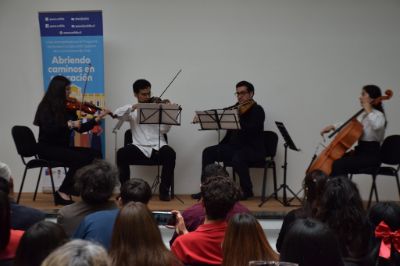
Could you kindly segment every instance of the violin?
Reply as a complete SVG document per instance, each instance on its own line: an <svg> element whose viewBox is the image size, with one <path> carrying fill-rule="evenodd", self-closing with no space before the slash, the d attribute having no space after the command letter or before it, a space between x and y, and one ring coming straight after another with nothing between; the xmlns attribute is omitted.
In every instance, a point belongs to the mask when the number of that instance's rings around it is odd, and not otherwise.
<svg viewBox="0 0 400 266"><path fill-rule="evenodd" d="M171 102L167 99L162 100L160 97L152 97L148 99L147 103L169 103Z"/></svg>
<svg viewBox="0 0 400 266"><path fill-rule="evenodd" d="M349 119L340 127L333 132L329 137L330 138L337 133L334 139L318 156L318 157L311 161L310 165L306 171L307 174L315 170L320 170L327 175L331 175L333 163L336 160L341 158L349 148L351 148L358 140L361 136L363 132L363 125L356 119L365 109L361 109ZM386 95L377 98L373 100L371 104L374 105L381 103L381 101L390 99L394 93L390 90L386 90L385 93Z"/></svg>
<svg viewBox="0 0 400 266"><path fill-rule="evenodd" d="M82 111L89 114L94 114L98 111L102 111L103 109L91 103L87 102L81 102L79 101L75 98L71 97L67 97L66 102L66 108L67 110L76 111ZM108 114L113 118L116 118L116 116L111 113Z"/></svg>
<svg viewBox="0 0 400 266"><path fill-rule="evenodd" d="M237 103L231 106L222 109L225 110L233 110L237 109L240 115L242 115L246 113L256 104L258 103L252 99L250 99L242 103L241 104Z"/></svg>

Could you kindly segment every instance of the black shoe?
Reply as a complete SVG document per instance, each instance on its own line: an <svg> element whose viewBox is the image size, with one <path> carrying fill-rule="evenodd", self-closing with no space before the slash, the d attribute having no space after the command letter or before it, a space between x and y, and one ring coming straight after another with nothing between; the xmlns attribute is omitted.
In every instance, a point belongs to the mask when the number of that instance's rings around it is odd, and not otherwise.
<svg viewBox="0 0 400 266"><path fill-rule="evenodd" d="M201 198L201 192L198 193L192 194L191 195L192 200L193 199L200 200Z"/></svg>
<svg viewBox="0 0 400 266"><path fill-rule="evenodd" d="M72 200L66 200L62 198L58 192L55 192L54 195L54 200L56 205L65 205L63 206L72 204L75 202Z"/></svg>
<svg viewBox="0 0 400 266"><path fill-rule="evenodd" d="M240 199L242 201L244 201L250 198L254 197L254 195L252 191L248 192L242 192Z"/></svg>
<svg viewBox="0 0 400 266"><path fill-rule="evenodd" d="M170 201L171 199L169 195L167 194L161 193L163 194L159 194L159 200L162 201Z"/></svg>

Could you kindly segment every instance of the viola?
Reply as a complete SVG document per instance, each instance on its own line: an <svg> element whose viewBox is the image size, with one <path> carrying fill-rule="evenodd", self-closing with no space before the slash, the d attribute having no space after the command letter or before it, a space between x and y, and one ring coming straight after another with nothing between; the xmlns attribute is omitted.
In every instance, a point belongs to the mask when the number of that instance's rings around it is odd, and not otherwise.
<svg viewBox="0 0 400 266"><path fill-rule="evenodd" d="M167 99L163 99L163 100L159 97L152 97L146 102L149 103L169 103L171 102Z"/></svg>
<svg viewBox="0 0 400 266"><path fill-rule="evenodd" d="M340 127L333 132L329 137L330 138L337 133L334 139L311 163L305 173L309 173L315 170L320 170L329 176L332 171L332 166L334 161L341 158L349 148L351 148L358 140L361 136L363 132L363 125L356 119L365 109L361 109L349 119ZM384 100L388 100L392 97L393 93L390 89L384 92L387 95L376 98L372 101L371 105L376 105L380 103Z"/></svg>
<svg viewBox="0 0 400 266"><path fill-rule="evenodd" d="M67 110L78 111L82 111L88 114L94 114L98 111L102 111L103 109L91 103L87 102L81 102L77 100L78 99L72 97L68 97L66 101L66 106ZM117 117L111 113L108 114L113 118Z"/></svg>

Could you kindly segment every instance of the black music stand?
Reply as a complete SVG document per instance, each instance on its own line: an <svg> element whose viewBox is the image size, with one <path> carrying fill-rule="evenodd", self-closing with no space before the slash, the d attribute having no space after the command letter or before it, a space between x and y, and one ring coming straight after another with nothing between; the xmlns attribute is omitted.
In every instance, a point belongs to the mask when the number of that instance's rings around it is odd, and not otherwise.
<svg viewBox="0 0 400 266"><path fill-rule="evenodd" d="M160 150L161 132L161 125L174 125L178 126L181 125L181 113L182 109L179 105L175 104L155 103L142 103L138 105L139 124L158 124L158 129L159 134L158 143L158 150ZM157 171L157 175L151 187L154 193L158 186L159 186L161 177L160 174L160 160L158 155ZM181 203L185 203L177 196L175 196L174 189L174 176L171 185L171 199L176 197Z"/></svg>
<svg viewBox="0 0 400 266"><path fill-rule="evenodd" d="M285 142L284 145L285 150L284 157L284 163L282 166L283 170L284 168L283 180L283 184L281 184L279 188L268 197L259 204L259 208L260 207L267 201L273 197L276 198L279 202L285 206L290 206L290 202L295 198L297 198L300 202L302 201L297 195L287 184L287 148L288 148L295 151L301 151L296 146L290 136L283 123L281 122L275 121L275 123L279 130ZM283 191L283 196L282 201L277 197L277 193L282 189ZM289 190L289 191L293 196L293 198L288 201L287 196L287 191L285 190Z"/></svg>

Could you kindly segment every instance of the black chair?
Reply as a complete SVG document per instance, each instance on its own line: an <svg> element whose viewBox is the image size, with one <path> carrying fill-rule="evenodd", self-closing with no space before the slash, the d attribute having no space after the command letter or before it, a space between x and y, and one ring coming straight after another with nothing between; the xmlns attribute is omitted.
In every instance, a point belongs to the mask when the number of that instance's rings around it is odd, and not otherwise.
<svg viewBox="0 0 400 266"><path fill-rule="evenodd" d="M63 167L65 172L67 172L64 163L45 160L38 157L37 144L36 140L32 131L29 127L25 126L14 126L12 129L12 134L18 153L21 157L22 161L25 166L25 168L17 199L18 204L20 199L28 168L29 169L40 168L39 175L37 181L33 199L34 202L36 199L37 192L40 181L42 170L45 166L48 169L51 180L53 194L54 196L55 190L54 181L52 172L52 168ZM33 158L29 160L28 158Z"/></svg>
<svg viewBox="0 0 400 266"><path fill-rule="evenodd" d="M350 174L350 180L354 174L367 174L372 176L372 183L367 208L369 208L371 204L373 193L375 196L376 202L379 202L378 192L376 184L376 180L377 176L391 176L395 177L397 185L399 196L400 198L400 184L399 180L400 160L400 135L392 135L385 138L381 147L380 152L381 165L378 167L374 167L363 169L360 171Z"/></svg>
<svg viewBox="0 0 400 266"><path fill-rule="evenodd" d="M147 158L142 160L137 160L134 165L145 166L155 166L160 167L159 162L158 160L154 159ZM124 138L124 146L126 146L132 144L132 136L131 131L132 130L128 129L125 131ZM156 177L153 182L152 186L153 192L156 190L160 182L160 181L159 171ZM172 200L175 196L174 191L174 179L173 177L171 184L171 196ZM164 138L168 144L168 139L167 134L163 134Z"/></svg>
<svg viewBox="0 0 400 266"><path fill-rule="evenodd" d="M261 196L261 201L265 200L266 187L267 173L268 168L271 168L273 171L274 193L277 189L276 164L275 163L274 158L276 154L278 141L278 136L275 132L271 131L264 131L265 158L263 161L251 163L248 168L263 168L264 170L263 176L263 180ZM224 162L224 167L232 167L232 162ZM236 181L236 174L233 170L233 180ZM277 193L275 193L275 198L277 198Z"/></svg>

